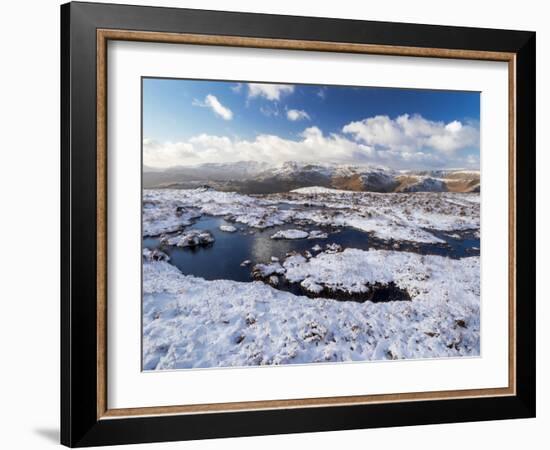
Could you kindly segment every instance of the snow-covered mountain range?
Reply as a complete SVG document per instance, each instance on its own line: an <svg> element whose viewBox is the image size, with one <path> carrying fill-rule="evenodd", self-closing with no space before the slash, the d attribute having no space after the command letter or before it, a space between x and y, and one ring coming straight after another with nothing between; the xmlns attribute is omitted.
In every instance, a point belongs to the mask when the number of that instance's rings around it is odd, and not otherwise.
<svg viewBox="0 0 550 450"><path fill-rule="evenodd" d="M310 164L288 161L279 166L271 167L266 163L251 161L241 161L234 163L209 163L196 166L176 167L163 170L144 168L143 175L143 184L145 188L193 188L203 185L209 185L218 190L239 192L247 194L263 194L285 192L304 187L315 186L354 191L385 192L479 192L480 180L480 171L459 169L449 170L401 171L379 167L330 164Z"/></svg>

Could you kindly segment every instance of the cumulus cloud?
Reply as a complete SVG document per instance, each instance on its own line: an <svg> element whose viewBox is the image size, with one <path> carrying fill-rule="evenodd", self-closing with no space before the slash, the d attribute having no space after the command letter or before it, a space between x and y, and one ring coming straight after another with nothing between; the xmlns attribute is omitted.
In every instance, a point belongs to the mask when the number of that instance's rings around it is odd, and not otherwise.
<svg viewBox="0 0 550 450"><path fill-rule="evenodd" d="M233 112L228 108L221 104L217 97L211 94L208 94L203 102L196 100L193 101L193 105L197 106L210 108L214 113L225 120L231 120L233 117Z"/></svg>
<svg viewBox="0 0 550 450"><path fill-rule="evenodd" d="M325 134L317 127L313 126L305 129L296 139L288 139L269 134L261 134L250 140L204 134L198 135L184 141L160 143L150 139L143 139L143 157L144 165L155 168L163 168L180 165L194 165L212 162L260 161L274 165L278 165L286 161L295 161L307 163L330 163L364 165L380 165L397 169L417 169L461 167L479 169L479 157L474 154L461 155L460 152L453 154L443 151L435 151L431 149L418 150L372 145L339 133Z"/></svg>
<svg viewBox="0 0 550 450"><path fill-rule="evenodd" d="M292 121L293 121L306 120L304 119L310 120L310 117L307 112L302 110L290 109L291 110L287 110L287 118Z"/></svg>
<svg viewBox="0 0 550 450"><path fill-rule="evenodd" d="M407 153L416 152L420 150L433 150L451 154L459 150L479 146L479 131L476 126L469 124L463 124L456 120L448 123L432 121L426 119L419 115L410 116L406 114L393 119L386 116L377 116L349 123L343 127L342 131L352 136L354 140L379 148Z"/></svg>
<svg viewBox="0 0 550 450"><path fill-rule="evenodd" d="M293 85L278 84L250 83L248 85L248 98L262 97L268 100L273 101L279 101L282 96L291 93L295 90Z"/></svg>
<svg viewBox="0 0 550 450"><path fill-rule="evenodd" d="M275 135L265 134L260 134L252 140L247 140L202 134L181 142L170 142L162 143L149 139L143 139L143 155L144 165L156 168L162 168L179 165L192 165L210 162L232 162L244 160L261 161L276 165L286 161L348 163L356 163L361 164L368 163L370 158L374 156L370 147L350 140L338 134L324 135L318 127L311 127L304 130L297 140L287 139Z"/></svg>

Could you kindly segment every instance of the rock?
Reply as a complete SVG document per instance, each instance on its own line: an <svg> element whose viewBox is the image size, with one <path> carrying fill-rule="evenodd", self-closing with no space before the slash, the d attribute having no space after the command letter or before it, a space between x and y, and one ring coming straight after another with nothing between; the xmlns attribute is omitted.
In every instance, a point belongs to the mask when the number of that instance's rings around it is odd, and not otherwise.
<svg viewBox="0 0 550 450"><path fill-rule="evenodd" d="M456 325L462 328L467 328L465 321L461 319L457 320L455 320Z"/></svg>
<svg viewBox="0 0 550 450"><path fill-rule="evenodd" d="M272 275L277 274L282 274L286 271L280 263L276 262L277 263L265 264L256 264L253 268L252 273L255 278L260 279L264 279Z"/></svg>
<svg viewBox="0 0 550 450"><path fill-rule="evenodd" d="M313 230L309 232L308 240L309 239L324 239L328 238L328 233L324 232L320 230Z"/></svg>
<svg viewBox="0 0 550 450"><path fill-rule="evenodd" d="M323 286L319 284L314 282L311 278L305 278L300 284L303 288L310 292L317 294L321 293L324 290Z"/></svg>
<svg viewBox="0 0 550 450"><path fill-rule="evenodd" d="M174 245L178 247L189 247L204 246L213 243L215 240L211 233L209 231L201 230L189 230L183 232L177 236L166 239L165 243L169 245Z"/></svg>
<svg viewBox="0 0 550 450"><path fill-rule="evenodd" d="M237 228L231 225L227 225L223 224L219 226L219 229L222 231L232 233L237 231Z"/></svg>
<svg viewBox="0 0 550 450"><path fill-rule="evenodd" d="M329 254L332 254L337 253L342 251L342 246L341 246L338 244L334 243L330 243L325 246L325 252Z"/></svg>
<svg viewBox="0 0 550 450"><path fill-rule="evenodd" d="M145 248L143 250L143 258L148 261L169 261L170 257L165 253L157 249L149 250L151 249Z"/></svg>
<svg viewBox="0 0 550 450"><path fill-rule="evenodd" d="M290 229L288 230L281 230L277 232L273 235L272 234L271 239L303 239L308 237L308 233L306 231L294 229Z"/></svg>

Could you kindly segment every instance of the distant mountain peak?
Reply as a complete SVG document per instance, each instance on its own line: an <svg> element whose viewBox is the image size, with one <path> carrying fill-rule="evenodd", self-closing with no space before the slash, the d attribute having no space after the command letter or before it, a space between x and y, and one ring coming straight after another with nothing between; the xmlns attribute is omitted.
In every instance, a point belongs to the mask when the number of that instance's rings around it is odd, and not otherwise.
<svg viewBox="0 0 550 450"><path fill-rule="evenodd" d="M144 187L170 187L191 188L207 184L218 190L235 191L250 194L264 194L278 192L286 192L296 189L308 187L318 187L351 191L390 192L438 192L451 191L464 192L479 191L480 176L479 171L462 169L422 170L396 170L378 166L329 163L310 163L288 160L276 166L264 162L245 160L227 163L207 163L194 166L176 167L160 172L144 172Z"/></svg>

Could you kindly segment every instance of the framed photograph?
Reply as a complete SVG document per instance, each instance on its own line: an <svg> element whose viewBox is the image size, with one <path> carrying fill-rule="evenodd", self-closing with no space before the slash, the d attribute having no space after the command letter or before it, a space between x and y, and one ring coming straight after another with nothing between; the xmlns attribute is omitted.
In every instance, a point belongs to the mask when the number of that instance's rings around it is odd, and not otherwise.
<svg viewBox="0 0 550 450"><path fill-rule="evenodd" d="M535 417L535 33L531 32L70 2L61 7L62 221L61 442L70 447Z"/></svg>

